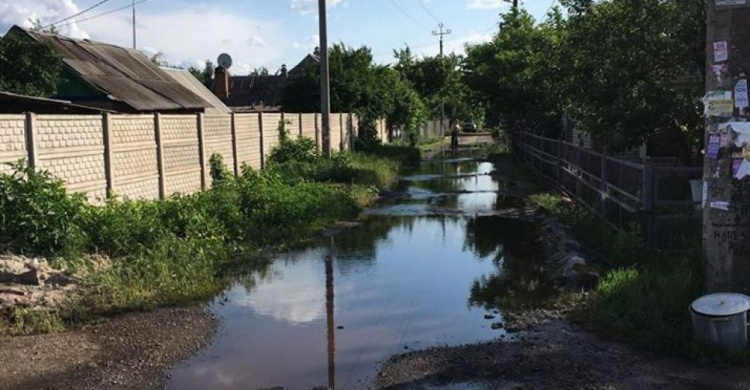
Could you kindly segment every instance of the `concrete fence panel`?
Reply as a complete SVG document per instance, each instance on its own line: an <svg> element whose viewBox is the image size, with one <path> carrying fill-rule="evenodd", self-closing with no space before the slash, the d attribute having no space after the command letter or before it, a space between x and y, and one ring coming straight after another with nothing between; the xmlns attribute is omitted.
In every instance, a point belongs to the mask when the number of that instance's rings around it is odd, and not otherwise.
<svg viewBox="0 0 750 390"><path fill-rule="evenodd" d="M220 154L223 158L224 163L231 172L234 168L232 130L232 119L230 115L207 116L207 114L204 118L204 138L206 154L206 164L205 169L210 170L209 160L212 155L216 153Z"/></svg>
<svg viewBox="0 0 750 390"><path fill-rule="evenodd" d="M191 194L201 190L201 170L197 123L196 116L192 115L163 115L161 119L162 140L164 152L165 184L166 194Z"/></svg>
<svg viewBox="0 0 750 390"><path fill-rule="evenodd" d="M26 144L25 125L25 115L0 115L0 141L3 141L0 145L0 173L9 173L12 168L6 163L14 163L21 159L28 159Z"/></svg>
<svg viewBox="0 0 750 390"><path fill-rule="evenodd" d="M316 125L316 114L301 114L300 124L301 128L301 134L302 136L313 140L317 140Z"/></svg>
<svg viewBox="0 0 750 390"><path fill-rule="evenodd" d="M240 165L246 164L256 170L261 169L260 136L260 119L258 114L235 114L235 131L237 135L237 153Z"/></svg>
<svg viewBox="0 0 750 390"><path fill-rule="evenodd" d="M65 181L67 188L72 192L85 193L90 200L101 202L106 198L106 184L104 154L103 127L102 117L98 115L37 115L34 122L34 139L36 151L37 166L48 171L55 176Z"/></svg>
<svg viewBox="0 0 750 390"><path fill-rule="evenodd" d="M282 118L282 114L262 114L263 124L263 129L264 161L266 161L271 152L279 143L279 128Z"/></svg>
<svg viewBox="0 0 750 390"><path fill-rule="evenodd" d="M111 115L109 127L112 146L112 170L114 179L113 188L114 193L124 198L149 200L158 198L158 175L154 126L154 115Z"/></svg>

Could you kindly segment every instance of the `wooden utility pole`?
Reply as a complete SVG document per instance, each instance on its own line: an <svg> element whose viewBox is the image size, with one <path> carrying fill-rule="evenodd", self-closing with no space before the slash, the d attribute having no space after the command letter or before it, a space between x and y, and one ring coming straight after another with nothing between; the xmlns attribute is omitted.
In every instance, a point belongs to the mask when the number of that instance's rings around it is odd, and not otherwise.
<svg viewBox="0 0 750 390"><path fill-rule="evenodd" d="M444 46L443 39L444 35L448 35L453 32L449 29L444 29L444 24L439 22L439 30L433 30L432 32L433 36L439 36L439 56L442 60L444 53ZM445 135L445 104L444 97L441 96L441 118L440 122L441 126L441 134L444 139Z"/></svg>
<svg viewBox="0 0 750 390"><path fill-rule="evenodd" d="M738 135L748 123L747 84L746 74L750 69L750 0L709 0L707 12L707 49L706 96L704 100L706 111L705 152L703 194L703 261L704 291L709 292L726 291L747 292L750 288L750 176L742 177L744 167L750 167L750 145L744 145Z"/></svg>
<svg viewBox="0 0 750 390"><path fill-rule="evenodd" d="M320 56L319 60L320 64L320 78L321 100L322 151L325 158L331 157L330 130L330 91L329 68L327 34L327 25L326 0L318 0L319 10L319 16Z"/></svg>

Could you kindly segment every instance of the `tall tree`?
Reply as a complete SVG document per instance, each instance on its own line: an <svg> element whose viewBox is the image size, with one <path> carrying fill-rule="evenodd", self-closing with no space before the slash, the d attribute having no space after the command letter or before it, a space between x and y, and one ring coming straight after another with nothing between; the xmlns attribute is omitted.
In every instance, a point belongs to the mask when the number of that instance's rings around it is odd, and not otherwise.
<svg viewBox="0 0 750 390"><path fill-rule="evenodd" d="M55 96L58 87L64 80L62 75L63 63L61 58L48 44L37 42L29 38L12 33L0 38L0 90L10 92L27 95L47 97Z"/></svg>

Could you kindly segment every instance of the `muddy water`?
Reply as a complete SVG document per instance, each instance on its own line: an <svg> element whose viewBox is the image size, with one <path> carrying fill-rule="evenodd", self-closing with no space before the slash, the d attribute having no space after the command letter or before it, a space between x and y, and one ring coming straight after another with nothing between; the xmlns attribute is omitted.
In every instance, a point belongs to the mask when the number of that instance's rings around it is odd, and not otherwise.
<svg viewBox="0 0 750 390"><path fill-rule="evenodd" d="M238 278L236 283L212 303L212 311L223 320L212 346L172 369L169 387L174 389L258 389L282 386L286 389L336 388L343 389L369 388L380 364L393 355L415 349L483 341L506 336L502 329L492 330L492 323L502 322L502 303L519 295L542 293L546 287L539 281L535 249L528 238L534 235L533 227L523 222L480 214L495 209L503 185L489 175L493 168L492 164L466 159L426 162L404 179L400 189L406 195L373 211L362 225L304 248L283 254L262 270Z"/></svg>

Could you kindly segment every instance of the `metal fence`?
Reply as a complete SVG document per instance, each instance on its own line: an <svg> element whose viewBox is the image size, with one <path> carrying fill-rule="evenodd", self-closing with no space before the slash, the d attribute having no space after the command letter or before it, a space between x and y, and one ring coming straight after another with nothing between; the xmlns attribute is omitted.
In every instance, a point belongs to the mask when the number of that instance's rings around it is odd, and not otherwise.
<svg viewBox="0 0 750 390"><path fill-rule="evenodd" d="M539 174L550 181L597 214L613 228L620 229L637 224L642 225L647 242L654 248L666 251L681 251L700 242L701 224L701 215L695 208L690 181L702 179L702 168L673 166L664 160L641 160L635 161L607 155L564 141L521 132L514 135L513 144L517 156Z"/></svg>

